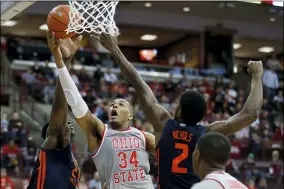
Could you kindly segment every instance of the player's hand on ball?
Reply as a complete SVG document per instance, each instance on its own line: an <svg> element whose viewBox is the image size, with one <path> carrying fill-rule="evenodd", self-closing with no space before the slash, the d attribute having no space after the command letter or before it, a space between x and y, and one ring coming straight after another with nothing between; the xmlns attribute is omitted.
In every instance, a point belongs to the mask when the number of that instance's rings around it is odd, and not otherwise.
<svg viewBox="0 0 284 189"><path fill-rule="evenodd" d="M252 77L262 77L263 71L263 66L262 61L249 61L248 64L248 71L251 75L252 73Z"/></svg>
<svg viewBox="0 0 284 189"><path fill-rule="evenodd" d="M68 38L60 40L59 39L59 43L60 49L62 53L64 58L70 58L74 56L74 55L77 51L80 46L80 44L82 39L82 35L78 36L76 40L73 41L72 39Z"/></svg>
<svg viewBox="0 0 284 189"><path fill-rule="evenodd" d="M60 50L60 46L58 44L58 40L56 40L53 32L49 31L46 32L47 43L48 41L48 46L54 57L56 62L58 62L62 60L62 54Z"/></svg>

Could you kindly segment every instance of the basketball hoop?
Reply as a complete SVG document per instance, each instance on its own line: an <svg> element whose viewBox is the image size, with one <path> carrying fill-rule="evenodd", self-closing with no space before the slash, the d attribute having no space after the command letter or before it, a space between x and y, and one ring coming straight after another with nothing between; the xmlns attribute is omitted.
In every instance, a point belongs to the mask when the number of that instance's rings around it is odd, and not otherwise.
<svg viewBox="0 0 284 189"><path fill-rule="evenodd" d="M82 1L72 0L68 0L70 7L69 18L69 24L67 29L67 33L74 32L78 34L85 32L90 33L94 33L98 34L105 33L113 35L117 35L119 31L114 20L114 16L117 4L118 4L118 0L105 1L99 0L86 0Z"/></svg>

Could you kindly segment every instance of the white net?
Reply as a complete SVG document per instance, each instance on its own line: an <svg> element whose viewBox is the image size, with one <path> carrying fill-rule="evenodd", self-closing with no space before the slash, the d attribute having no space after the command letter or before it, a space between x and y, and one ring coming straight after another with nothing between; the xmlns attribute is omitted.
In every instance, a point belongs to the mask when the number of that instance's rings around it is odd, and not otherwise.
<svg viewBox="0 0 284 189"><path fill-rule="evenodd" d="M84 33L82 32L101 34L101 33L114 34L118 34L119 31L114 21L114 17L117 3L118 5L118 0L113 1L108 1L96 0L98 1L90 0L77 1L75 0L69 0L70 10L69 17L70 19L67 31L67 33L71 32L75 32L79 34Z"/></svg>

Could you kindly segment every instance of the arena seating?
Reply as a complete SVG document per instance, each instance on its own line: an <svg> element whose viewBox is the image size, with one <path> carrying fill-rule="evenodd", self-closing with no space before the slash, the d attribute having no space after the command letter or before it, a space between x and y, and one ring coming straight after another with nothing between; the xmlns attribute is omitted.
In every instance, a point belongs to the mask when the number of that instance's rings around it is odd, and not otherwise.
<svg viewBox="0 0 284 189"><path fill-rule="evenodd" d="M228 166L228 171L242 180L247 183L256 181L252 178L256 178L260 181L274 184L278 182L282 172L281 165L277 161L283 156L283 126L282 109L278 109L283 105L283 96L277 96L281 100L276 99L266 100L259 120L255 123L231 137L232 146L231 161ZM154 92L161 104L173 114L176 106L175 101L180 92L188 88L192 88L198 90L203 93L207 100L208 104L208 108L207 115L201 123L205 125L214 121L227 118L240 110L249 91L240 90L233 80L228 83L223 83L222 79L217 79L210 81L205 77L201 80L195 80L181 79L176 83L170 78L163 82L150 81L148 84ZM95 71L91 74L83 69L72 71L72 76L91 111L101 119L107 123L107 109L110 99L118 97L124 97L133 103L135 111L135 119L132 125L144 131L153 132L152 126L147 122L143 113L138 107L133 89L119 74L107 71L103 73L99 70ZM51 104L54 96L54 91L55 87L54 83L56 76L53 71L44 66L38 67L33 66L29 69L17 70L13 70L13 78L20 89L21 100L26 101L30 95L37 103L44 104ZM26 175L30 170L30 162L34 157L36 149L28 146L28 133L26 130L24 145L17 138L14 141L21 147L15 152L21 160L14 161L18 165L12 164L8 169L12 168L12 176L16 174L19 170L26 172ZM83 176L86 181L91 179L96 170L90 159L83 157L80 153L76 156L81 156ZM1 119L1 130L2 124L7 124L8 132L13 132L13 123L22 123L22 129L28 129L28 127L15 118L10 119ZM152 158L152 170L154 182L156 174L154 158ZM6 136L0 135L5 142L1 143L4 149L8 148ZM2 157L8 154L2 149ZM280 80L280 86L283 86L283 80ZM265 100L269 97L265 95Z"/></svg>

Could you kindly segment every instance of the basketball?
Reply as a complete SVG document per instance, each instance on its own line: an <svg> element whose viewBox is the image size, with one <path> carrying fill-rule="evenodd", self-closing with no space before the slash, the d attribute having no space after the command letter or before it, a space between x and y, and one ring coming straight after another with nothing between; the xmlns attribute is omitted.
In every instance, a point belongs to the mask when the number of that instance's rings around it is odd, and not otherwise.
<svg viewBox="0 0 284 189"><path fill-rule="evenodd" d="M52 9L48 15L47 20L48 29L51 31L53 31L55 33L55 37L59 39L70 38L72 37L77 33L73 32L67 34L66 29L68 28L69 20L69 13L70 9L68 5L60 5Z"/></svg>

